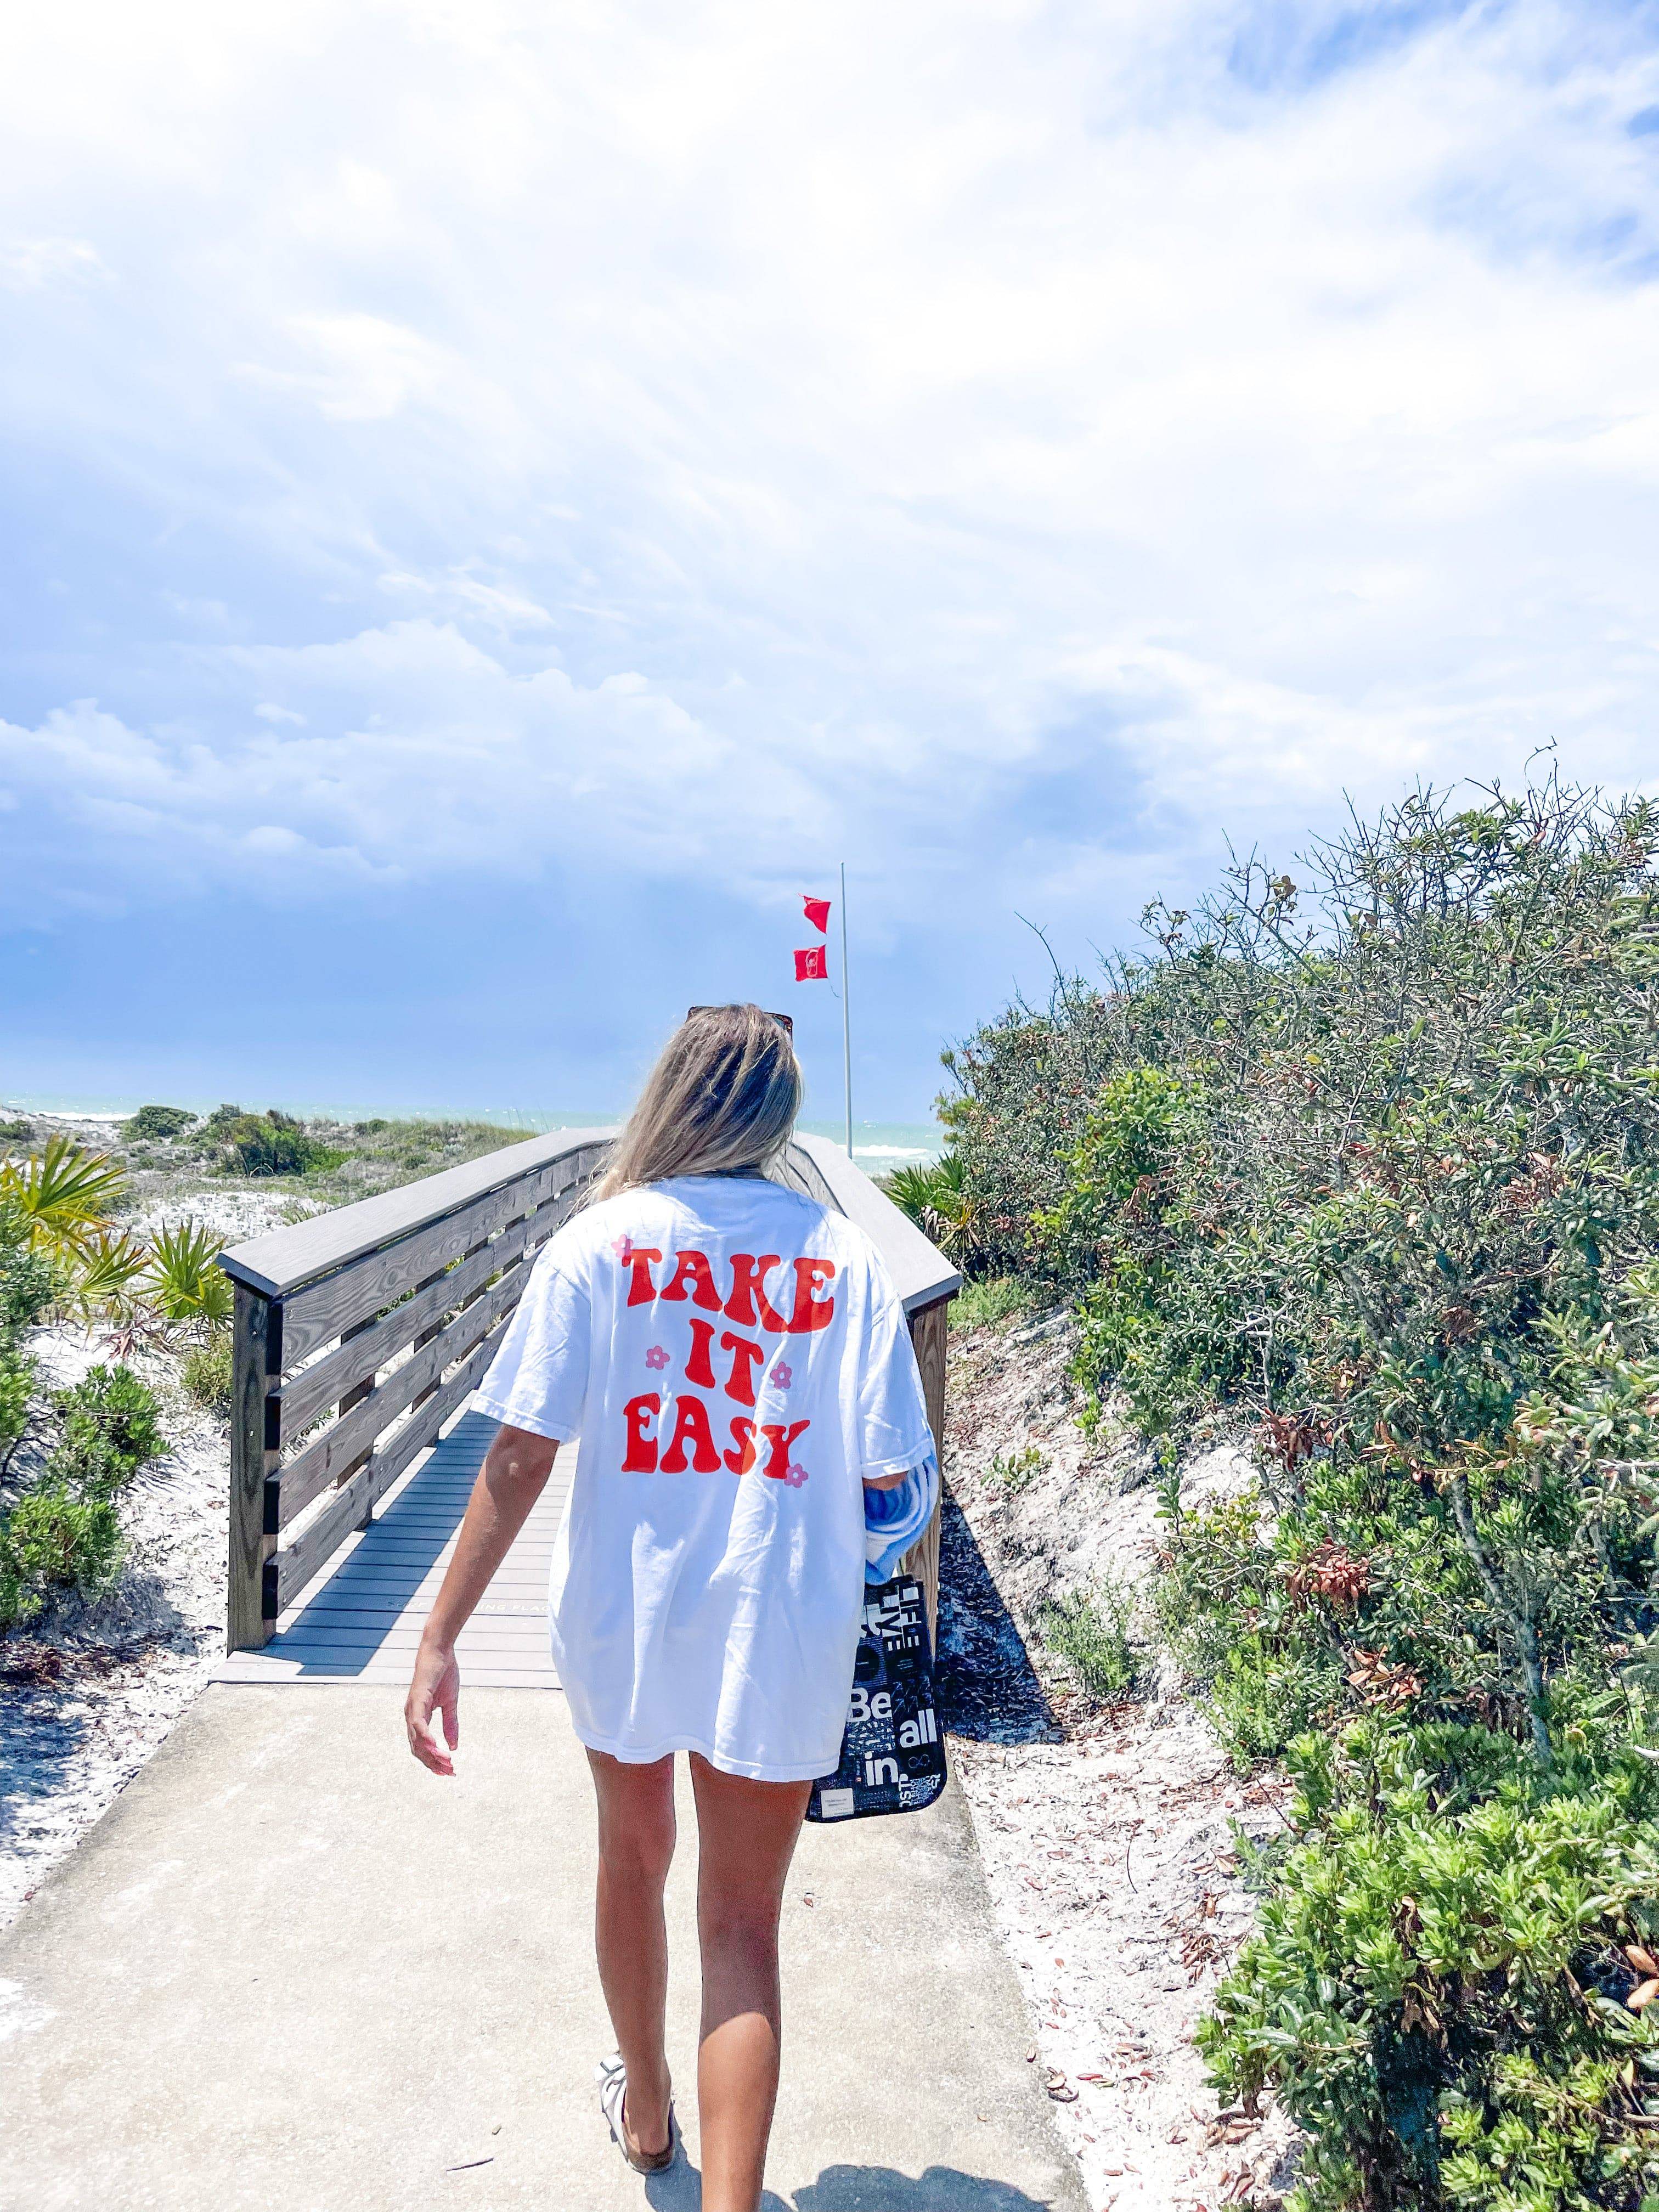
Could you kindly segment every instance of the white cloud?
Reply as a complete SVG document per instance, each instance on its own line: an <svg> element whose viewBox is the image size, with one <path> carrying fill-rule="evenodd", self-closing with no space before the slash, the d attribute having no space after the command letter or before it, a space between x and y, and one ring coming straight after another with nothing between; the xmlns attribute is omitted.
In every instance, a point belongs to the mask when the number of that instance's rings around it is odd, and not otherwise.
<svg viewBox="0 0 1659 2212"><path fill-rule="evenodd" d="M85 240L58 237L45 237L17 240L0 247L0 283L10 289L24 292L39 290L55 283L106 276L108 273L95 249Z"/></svg>
<svg viewBox="0 0 1659 2212"><path fill-rule="evenodd" d="M10 371L14 410L44 449L103 456L112 483L166 510L166 536L234 545L242 572L210 580L229 636L280 647L112 639L87 706L6 731L0 764L27 810L69 823L101 885L267 866L295 885L576 856L661 872L731 864L757 879L840 836L980 906L1006 873L1097 900L1113 838L1158 852L1304 830L1351 787L1369 800L1417 775L1516 769L1551 736L1571 769L1625 779L1648 772L1659 598L1659 137L1625 127L1659 99L1659 42L1630 10L1519 0L1411 28L1406 9L1168 0L1067 13L1027 0L761 10L729 0L661 12L499 0L236 11L167 0L139 33L114 4L32 18L0 100L0 180L18 237L63 224L124 282L91 292L92 335L40 309ZM1067 775L1097 798L1043 816L1034 793ZM174 603L210 605L197 574Z"/></svg>

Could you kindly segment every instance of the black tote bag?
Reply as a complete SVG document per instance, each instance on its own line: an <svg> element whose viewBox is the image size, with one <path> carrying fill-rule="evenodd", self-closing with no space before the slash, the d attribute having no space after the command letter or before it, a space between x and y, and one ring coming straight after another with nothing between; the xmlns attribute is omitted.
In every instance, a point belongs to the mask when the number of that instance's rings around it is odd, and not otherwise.
<svg viewBox="0 0 1659 2212"><path fill-rule="evenodd" d="M835 1773L814 1782L805 1816L810 1821L829 1822L921 1809L936 1802L946 1779L945 1753L933 1703L932 1661L924 1594L917 1578L902 1573L881 1584L866 1587L864 1618L839 1765Z"/></svg>

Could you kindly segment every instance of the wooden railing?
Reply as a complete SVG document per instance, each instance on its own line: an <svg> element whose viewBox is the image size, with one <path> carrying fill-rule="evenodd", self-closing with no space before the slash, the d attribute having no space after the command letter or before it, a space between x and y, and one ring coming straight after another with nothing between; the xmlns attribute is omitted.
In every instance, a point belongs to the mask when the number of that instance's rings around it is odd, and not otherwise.
<svg viewBox="0 0 1659 2212"><path fill-rule="evenodd" d="M483 1376L526 1283L536 1250L573 1212L605 1161L608 1132L564 1132L533 1139L228 1250L219 1261L235 1285L228 1645L232 1651L264 1644L279 1618L351 1533L368 1525L376 1504L428 1449ZM881 1250L909 1318L936 1437L943 1438L945 1311L961 1279L918 1229L834 1145L803 1136L792 1145L779 1178L859 1221ZM937 1524L908 1560L937 1594Z"/></svg>

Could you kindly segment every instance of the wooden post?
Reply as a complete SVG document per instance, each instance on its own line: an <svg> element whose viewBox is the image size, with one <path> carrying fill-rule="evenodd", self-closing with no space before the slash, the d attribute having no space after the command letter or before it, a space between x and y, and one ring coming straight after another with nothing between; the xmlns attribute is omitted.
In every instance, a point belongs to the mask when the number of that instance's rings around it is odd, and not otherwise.
<svg viewBox="0 0 1659 2212"><path fill-rule="evenodd" d="M283 1305L238 1281L234 1289L228 1615L228 1650L261 1647L269 1640L275 1622L264 1614L264 1563L276 1550L276 1534L266 1531L266 1480L277 1473L280 1463L278 1409L268 1395L281 1376Z"/></svg>
<svg viewBox="0 0 1659 2212"><path fill-rule="evenodd" d="M937 1457L943 1469L948 1310L950 1300L946 1297L910 1316L910 1333L920 1370ZM905 1558L904 1567L922 1582L936 1652L939 1567L940 1515L937 1509L931 1523Z"/></svg>

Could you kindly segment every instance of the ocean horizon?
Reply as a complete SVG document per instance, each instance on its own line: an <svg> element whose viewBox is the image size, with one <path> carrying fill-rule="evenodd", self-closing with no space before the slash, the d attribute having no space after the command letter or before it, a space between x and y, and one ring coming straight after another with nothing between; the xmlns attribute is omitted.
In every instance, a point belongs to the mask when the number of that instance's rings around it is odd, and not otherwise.
<svg viewBox="0 0 1659 2212"><path fill-rule="evenodd" d="M618 1127L623 1116L615 1110L541 1111L520 1106L482 1105L398 1105L331 1101L282 1101L282 1109L301 1118L351 1122L375 1118L482 1121L528 1136L565 1129ZM881 1174L898 1166L937 1159L943 1149L944 1135L938 1123L854 1120L853 1158L866 1173ZM0 1100L0 1113L39 1114L101 1122L125 1119L150 1100L147 1096L7 1093ZM845 1122L809 1119L799 1124L805 1132L844 1142ZM179 1094L163 1101L205 1115L220 1103ZM251 1095L245 1102L252 1110L259 1110Z"/></svg>

